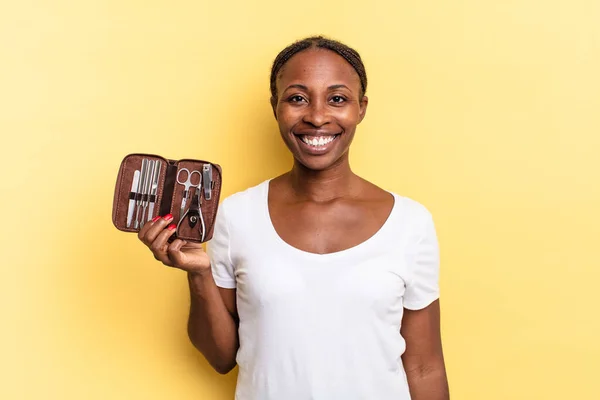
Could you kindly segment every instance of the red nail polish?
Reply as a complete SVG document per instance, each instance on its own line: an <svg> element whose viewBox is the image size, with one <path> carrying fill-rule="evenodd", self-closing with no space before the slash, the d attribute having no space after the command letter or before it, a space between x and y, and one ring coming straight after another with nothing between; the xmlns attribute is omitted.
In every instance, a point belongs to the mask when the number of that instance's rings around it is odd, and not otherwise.
<svg viewBox="0 0 600 400"><path fill-rule="evenodd" d="M170 224L168 227L169 230L172 230L176 229L176 225L174 224Z"/></svg>
<svg viewBox="0 0 600 400"><path fill-rule="evenodd" d="M172 214L168 214L164 216L163 219L166 220L171 220L173 218Z"/></svg>
<svg viewBox="0 0 600 400"><path fill-rule="evenodd" d="M157 216L153 218L152 221L153 222L155 222L162 217L159 216Z"/></svg>

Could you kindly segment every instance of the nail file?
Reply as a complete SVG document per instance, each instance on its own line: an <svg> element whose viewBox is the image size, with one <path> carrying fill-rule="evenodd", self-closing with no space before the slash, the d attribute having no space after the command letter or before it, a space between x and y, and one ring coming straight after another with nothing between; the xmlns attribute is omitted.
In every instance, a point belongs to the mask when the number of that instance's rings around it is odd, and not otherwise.
<svg viewBox="0 0 600 400"><path fill-rule="evenodd" d="M147 172L147 160L143 158L141 169L140 178L138 182L138 187L136 197L136 205L137 209L136 212L136 216L134 225L134 229L139 229L139 217L143 187L143 183L145 179Z"/></svg>
<svg viewBox="0 0 600 400"><path fill-rule="evenodd" d="M157 159L153 178L152 181L150 193L150 200L148 216L147 221L150 221L154 216L154 206L157 199L156 197L157 195L158 183L160 175L161 167L162 164Z"/></svg>
<svg viewBox="0 0 600 400"><path fill-rule="evenodd" d="M149 202L149 196L155 165L155 161L152 160L148 160L148 169L145 180L144 185L142 201L142 213L140 225L142 228L146 220L145 216L146 212Z"/></svg>
<svg viewBox="0 0 600 400"><path fill-rule="evenodd" d="M210 164L204 164L202 169L203 173L203 177L202 181L204 193L204 196L206 200L211 200L212 194L212 165Z"/></svg>
<svg viewBox="0 0 600 400"><path fill-rule="evenodd" d="M126 226L129 228L131 225L136 202L135 198L140 176L140 170L135 170L132 183L131 190L129 196L129 202L127 216L127 222Z"/></svg>

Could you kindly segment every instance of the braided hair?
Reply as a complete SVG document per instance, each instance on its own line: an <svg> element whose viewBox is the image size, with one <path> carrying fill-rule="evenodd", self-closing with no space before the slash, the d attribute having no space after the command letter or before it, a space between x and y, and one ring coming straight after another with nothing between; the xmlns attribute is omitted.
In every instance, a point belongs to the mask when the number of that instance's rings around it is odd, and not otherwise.
<svg viewBox="0 0 600 400"><path fill-rule="evenodd" d="M338 41L326 38L322 36L313 36L295 42L284 49L278 54L274 61L272 66L270 79L271 101L276 103L277 97L276 80L279 72L291 57L298 53L308 49L320 48L332 51L344 58L354 69L360 78L361 88L360 99L365 95L367 86L367 78L364 65L358 52L346 45Z"/></svg>

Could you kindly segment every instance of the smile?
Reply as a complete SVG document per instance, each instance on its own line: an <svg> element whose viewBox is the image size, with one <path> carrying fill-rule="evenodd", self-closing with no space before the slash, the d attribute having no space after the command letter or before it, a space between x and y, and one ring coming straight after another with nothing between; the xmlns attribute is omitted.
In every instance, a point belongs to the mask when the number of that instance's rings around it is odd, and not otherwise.
<svg viewBox="0 0 600 400"><path fill-rule="evenodd" d="M341 134L335 134L337 135L318 136L300 135L296 135L300 140L306 144L315 147L320 147L325 146L335 140Z"/></svg>

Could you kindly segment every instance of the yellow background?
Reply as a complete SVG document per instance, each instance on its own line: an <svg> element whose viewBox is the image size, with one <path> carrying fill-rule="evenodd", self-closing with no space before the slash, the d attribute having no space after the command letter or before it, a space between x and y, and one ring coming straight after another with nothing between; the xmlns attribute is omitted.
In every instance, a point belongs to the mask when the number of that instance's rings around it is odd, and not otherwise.
<svg viewBox="0 0 600 400"><path fill-rule="evenodd" d="M600 272L600 3L596 0L548 1L307 1L300 3L277 1L32 1L1 2L0 11L0 108L2 203L3 216L0 293L0 399L232 399L237 371L223 377L213 372L187 341L185 326L188 302L185 274L159 265L133 235L119 232L110 224L113 188L120 159L129 152L157 153L171 158L208 158L224 166L224 196L284 171L291 165L269 108L268 78L271 61L282 47L305 35L322 33L349 43L362 53L369 76L370 107L351 151L354 171L382 186L422 202L434 213L442 252L443 337L453 400L600 399L600 334L598 287Z"/></svg>

